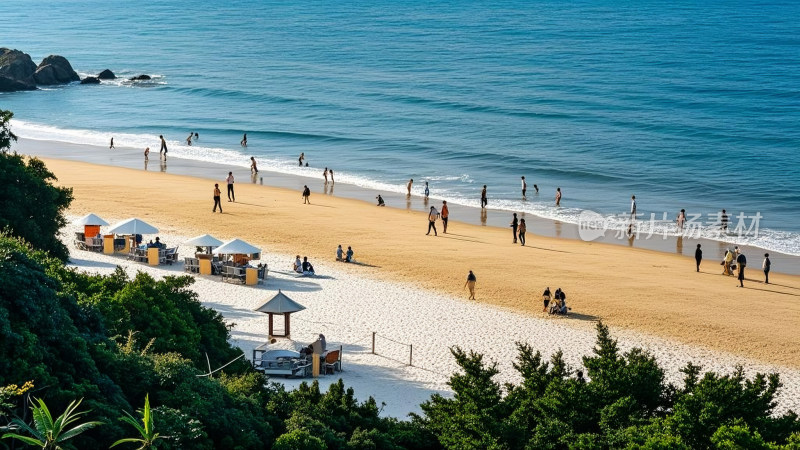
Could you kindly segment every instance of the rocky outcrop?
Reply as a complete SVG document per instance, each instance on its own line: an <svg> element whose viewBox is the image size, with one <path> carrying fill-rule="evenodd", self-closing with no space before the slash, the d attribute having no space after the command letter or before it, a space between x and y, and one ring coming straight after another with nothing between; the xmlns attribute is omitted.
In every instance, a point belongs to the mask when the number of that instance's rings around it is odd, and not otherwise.
<svg viewBox="0 0 800 450"><path fill-rule="evenodd" d="M6 48L0 48L0 92L10 92L20 90L32 90L36 89L34 75L36 67L29 55L17 50L13 50Z"/></svg>
<svg viewBox="0 0 800 450"><path fill-rule="evenodd" d="M115 74L110 70L109 69L105 69L97 75L97 78L101 80L105 80L114 79L116 78Z"/></svg>
<svg viewBox="0 0 800 450"><path fill-rule="evenodd" d="M151 77L147 75L143 74L141 75L135 76L130 78L130 81L142 81L151 80Z"/></svg>
<svg viewBox="0 0 800 450"><path fill-rule="evenodd" d="M63 84L80 80L79 76L73 69L67 59L58 55L50 55L41 62L34 73L34 77L36 84L43 85L48 85Z"/></svg>
<svg viewBox="0 0 800 450"><path fill-rule="evenodd" d="M83 79L82 79L80 83L81 84L100 84L101 82L99 78L97 77L87 77Z"/></svg>

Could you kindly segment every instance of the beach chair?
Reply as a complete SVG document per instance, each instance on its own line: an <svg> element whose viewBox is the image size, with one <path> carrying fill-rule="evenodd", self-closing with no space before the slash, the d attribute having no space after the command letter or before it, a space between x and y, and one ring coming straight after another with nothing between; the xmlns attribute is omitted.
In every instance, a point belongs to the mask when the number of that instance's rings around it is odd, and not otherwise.
<svg viewBox="0 0 800 450"><path fill-rule="evenodd" d="M172 265L173 263L178 261L178 247L174 247L176 248L171 248L167 249L165 255L165 259L167 264Z"/></svg>
<svg viewBox="0 0 800 450"><path fill-rule="evenodd" d="M268 273L268 268L267 264L262 265L258 270L258 283L261 284L266 280Z"/></svg>
<svg viewBox="0 0 800 450"><path fill-rule="evenodd" d="M337 371L341 371L341 356L340 350L334 350L332 351L328 351L325 355L324 366L323 364L325 374L333 374Z"/></svg>

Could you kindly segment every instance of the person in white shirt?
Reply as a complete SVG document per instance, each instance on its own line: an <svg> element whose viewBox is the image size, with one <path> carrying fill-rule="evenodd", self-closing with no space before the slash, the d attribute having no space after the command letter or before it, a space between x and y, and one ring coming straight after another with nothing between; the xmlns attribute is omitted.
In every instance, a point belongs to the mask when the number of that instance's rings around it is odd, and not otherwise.
<svg viewBox="0 0 800 450"><path fill-rule="evenodd" d="M297 255L296 258L295 262L293 264L293 270L298 273L302 273L303 271L302 266L302 262L300 258L300 255Z"/></svg>
<svg viewBox="0 0 800 450"><path fill-rule="evenodd" d="M227 178L226 177L227 187L227 191L228 201L231 202L235 202L234 186L234 177L230 171Z"/></svg>
<svg viewBox="0 0 800 450"><path fill-rule="evenodd" d="M436 209L435 207L431 206L428 218L429 220L429 224L428 231L426 234L428 236L432 228L436 236L438 236L438 234L435 226L435 222L438 217L439 217L439 213Z"/></svg>

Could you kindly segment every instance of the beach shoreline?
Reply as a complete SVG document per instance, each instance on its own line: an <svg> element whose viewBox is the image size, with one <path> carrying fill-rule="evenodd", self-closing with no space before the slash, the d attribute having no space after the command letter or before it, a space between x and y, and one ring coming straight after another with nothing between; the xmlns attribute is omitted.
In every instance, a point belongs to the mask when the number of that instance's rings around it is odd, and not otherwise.
<svg viewBox="0 0 800 450"><path fill-rule="evenodd" d="M313 261L332 261L336 245L353 246L358 264L345 266L347 270L371 272L380 278L467 299L464 287L467 271L474 270L478 278L477 301L535 316L541 314L541 292L545 287L565 289L572 312L565 324L601 320L617 328L625 328L790 367L800 367L800 344L795 338L800 319L800 277L776 273L771 276L773 284L765 285L760 281L757 257L742 290L734 278L721 276L717 260L707 261L696 274L691 258L637 248L529 235L528 246L512 245L510 230L453 221L447 235L425 236L427 222L425 212L376 207L359 200L312 194L311 205L304 205L299 191L245 183L236 185L237 203L223 202L225 214L211 213L213 183L202 178L43 158L63 186L73 187L75 199L69 213L79 215L91 212L107 217L134 216L153 222L162 232L189 235L208 233L266 243L270 250L290 255L308 256Z"/></svg>
<svg viewBox="0 0 800 450"><path fill-rule="evenodd" d="M269 167L260 166L258 176L248 176L249 161L243 160L241 167L209 162L178 158L170 156L164 164L155 148L151 149L149 161L145 164L143 150L122 146L111 150L97 146L72 144L64 142L21 138L12 148L20 153L41 157L80 161L110 166L191 176L223 181L229 171L234 173L238 183L248 183L301 191L304 185L308 185L313 193L360 200L374 205L376 195L382 195L387 207L410 211L426 212L431 205L441 210L442 202L434 196L428 201L416 194L410 196L364 188L346 183L324 183L321 169L318 178L269 171ZM614 229L595 234L593 230L588 233L594 237L590 242L645 249L693 258L697 243L702 246L704 259L707 264L713 261L720 262L724 257L726 250L735 247L731 243L704 238L671 236L657 234L649 235L646 230L635 236L629 236ZM489 208L483 209L476 207L448 203L452 220L468 224L504 228L508 227L512 211L492 209L490 196ZM518 218L527 220L528 239L538 236L582 241L583 232L577 224L564 222L522 212ZM800 275L800 256L791 255L747 245L739 245L743 253L760 261L764 253L769 253L772 264L772 273ZM533 194L529 184L529 196L537 199L549 194Z"/></svg>

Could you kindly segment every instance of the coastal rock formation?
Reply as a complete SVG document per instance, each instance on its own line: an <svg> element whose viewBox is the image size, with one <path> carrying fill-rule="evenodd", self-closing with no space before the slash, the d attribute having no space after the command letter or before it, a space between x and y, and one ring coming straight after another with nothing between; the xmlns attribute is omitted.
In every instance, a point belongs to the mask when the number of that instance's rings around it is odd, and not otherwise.
<svg viewBox="0 0 800 450"><path fill-rule="evenodd" d="M11 92L21 90L32 90L36 89L34 74L36 67L29 55L17 50L13 50L6 48L0 48L0 92Z"/></svg>
<svg viewBox="0 0 800 450"><path fill-rule="evenodd" d="M101 80L97 77L91 77L91 76L85 78L81 80L80 84L100 84Z"/></svg>
<svg viewBox="0 0 800 450"><path fill-rule="evenodd" d="M105 69L97 75L96 79L97 78L101 80L115 79L116 77L114 73L110 70L109 69Z"/></svg>
<svg viewBox="0 0 800 450"><path fill-rule="evenodd" d="M148 75L143 74L141 75L135 76L131 78L130 77L130 81L140 81L151 80L151 77Z"/></svg>
<svg viewBox="0 0 800 450"><path fill-rule="evenodd" d="M62 84L80 80L79 76L73 69L67 59L58 55L50 55L43 60L39 65L34 74L34 78L37 84L42 85L47 85Z"/></svg>

